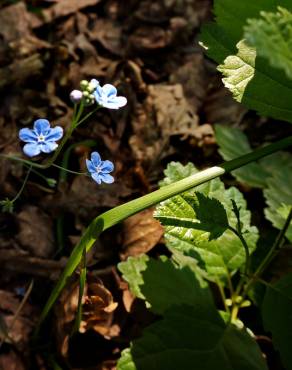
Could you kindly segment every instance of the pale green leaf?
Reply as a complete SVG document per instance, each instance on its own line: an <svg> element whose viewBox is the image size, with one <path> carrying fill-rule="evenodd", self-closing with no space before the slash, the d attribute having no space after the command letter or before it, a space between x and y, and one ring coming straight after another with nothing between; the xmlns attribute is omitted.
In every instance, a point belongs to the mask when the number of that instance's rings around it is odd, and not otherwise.
<svg viewBox="0 0 292 370"><path fill-rule="evenodd" d="M267 288L266 294L263 302L262 311L264 326L266 330L272 332L272 339L275 346L279 351L284 365L287 370L292 370L292 351L291 351L292 335L292 274L290 274L281 279L275 284Z"/></svg>
<svg viewBox="0 0 292 370"><path fill-rule="evenodd" d="M268 64L265 58L257 55L254 48L246 46L243 42L239 42L244 39L243 28L249 18L258 18L261 11L273 12L277 10L277 6L282 6L292 12L292 4L290 0L281 0L277 1L273 0L240 0L235 2L232 0L215 0L215 7L216 23L207 24L203 29L201 38L204 44L207 48L207 54L217 62L223 64L220 68L226 75L225 84L234 92L236 100L240 101L249 108L258 111L260 114L292 122L292 108L291 104L292 96L292 81L287 79L285 72ZM239 50L235 49L237 44Z"/></svg>
<svg viewBox="0 0 292 370"><path fill-rule="evenodd" d="M140 285L143 284L143 279L141 273L147 269L147 262L149 261L149 257L145 254L138 257L129 257L126 261L118 263L118 269L122 272L124 280L125 280L129 283L129 287L132 293L138 298L145 299L145 298L140 289Z"/></svg>
<svg viewBox="0 0 292 370"><path fill-rule="evenodd" d="M132 343L131 348L123 352L121 358L118 363L118 370L173 370L184 369L225 370L268 370L263 357L256 343L245 330L241 330L231 325L226 326L217 312L209 313L198 315L195 308L191 306L181 306L168 310L165 314L163 319L153 324L145 330L141 339L136 340Z"/></svg>
<svg viewBox="0 0 292 370"><path fill-rule="evenodd" d="M250 45L256 48L257 54L268 59L268 60L272 66L283 69L287 73L288 78L292 79L292 13L283 8L279 7L277 12L261 12L261 18L257 19L248 19L248 25L244 28L245 32L244 34L245 38Z"/></svg>
<svg viewBox="0 0 292 370"><path fill-rule="evenodd" d="M249 83L253 78L255 73L255 69L256 49L248 45L244 41L240 41L236 46L238 50L237 54L228 56L224 61L224 64L218 66L218 70L225 76L222 80L226 88L228 88L232 93L235 100L241 102L243 98L245 90Z"/></svg>
<svg viewBox="0 0 292 370"><path fill-rule="evenodd" d="M161 203L155 211L154 216L160 219L163 224L167 223L167 219L177 220L177 226L172 221L172 226L165 226L165 237L167 245L170 249L176 249L195 258L198 262L200 267L206 270L210 279L225 281L228 275L234 272L244 264L245 260L245 254L244 249L238 237L233 234L230 230L225 231L217 240L209 241L209 233L201 230L197 230L181 226L184 222L189 221L191 224L197 217L191 199L196 199L196 194L194 190L189 190L182 195L176 196ZM236 228L237 220L232 210L231 198L235 201L240 209L240 218L243 225L243 232L251 253L255 249L258 233L257 229L250 225L250 220L251 214L246 208L246 203L242 195L236 188L232 187L226 190L222 181L216 179L195 188L196 192L200 192L206 196L216 199L223 204L230 225ZM175 165L173 162L166 172L168 175L164 183L167 183L170 171L175 171ZM182 168L180 164L177 164L178 168Z"/></svg>

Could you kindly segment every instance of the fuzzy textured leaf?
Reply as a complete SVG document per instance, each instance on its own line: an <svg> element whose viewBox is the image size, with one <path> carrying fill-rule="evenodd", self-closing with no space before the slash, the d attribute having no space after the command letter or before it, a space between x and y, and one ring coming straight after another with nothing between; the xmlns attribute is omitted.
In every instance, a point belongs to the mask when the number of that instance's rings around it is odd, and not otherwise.
<svg viewBox="0 0 292 370"><path fill-rule="evenodd" d="M250 225L250 220L251 214L246 208L246 203L242 195L236 188L232 187L226 190L222 181L215 179L198 187L194 190L190 190L181 195L176 196L161 203L157 208L154 214L165 225L165 237L167 245L170 249L176 249L195 258L198 262L200 267L206 270L210 279L220 279L225 282L228 274L236 271L245 262L245 254L244 249L239 239L229 230L226 231L216 240L209 241L209 233L201 230L197 230L181 226L183 222L187 221L192 222L198 218L192 204L196 197L197 192L209 197L216 199L224 206L230 226L236 227L237 219L232 211L232 206L231 199L234 199L240 209L240 216L243 227L243 232L251 253L255 249L258 233L257 229ZM166 173L168 178L171 171L177 173L176 167L181 169L181 164L175 164L173 161L168 167ZM172 220L177 219L177 225L167 226L167 218ZM194 165L192 170L196 171ZM165 179L165 184L169 180ZM183 220L182 223L178 220Z"/></svg>
<svg viewBox="0 0 292 370"><path fill-rule="evenodd" d="M286 9L279 7L277 12L261 12L261 18L257 19L248 19L248 25L244 28L245 32L244 35L249 45L255 47L257 51L257 54L268 59L269 63L273 66L277 68L283 69L289 78L292 79L292 13Z"/></svg>
<svg viewBox="0 0 292 370"><path fill-rule="evenodd" d="M267 288L262 308L263 321L266 330L272 333L273 342L279 351L284 365L287 370L292 370L292 354L291 350L292 336L292 318L291 314L292 310L292 274L290 274L281 279L275 284Z"/></svg>
<svg viewBox="0 0 292 370"><path fill-rule="evenodd" d="M235 2L231 0L215 0L215 7L216 23L211 23L204 26L201 38L207 49L207 54L217 62L223 64L218 68L226 74L225 84L234 94L236 100L240 101L249 108L258 111L260 114L292 122L292 108L291 104L292 96L292 81L288 80L285 72L268 64L266 59L257 54L254 48L246 45L242 40L244 36L243 28L249 18L258 18L261 11L274 12L277 10L277 6L285 7L288 11L292 11L292 4L290 0L259 0L255 1L251 0L242 0Z"/></svg>
<svg viewBox="0 0 292 370"><path fill-rule="evenodd" d="M118 363L118 370L175 370L179 369L230 370L266 370L267 368L260 351L256 343L244 330L240 330L231 325L226 326L216 311L211 314L209 313L197 314L194 306L179 306L167 311L162 319L145 330L142 338L137 340L132 343L131 348L124 351L121 358Z"/></svg>

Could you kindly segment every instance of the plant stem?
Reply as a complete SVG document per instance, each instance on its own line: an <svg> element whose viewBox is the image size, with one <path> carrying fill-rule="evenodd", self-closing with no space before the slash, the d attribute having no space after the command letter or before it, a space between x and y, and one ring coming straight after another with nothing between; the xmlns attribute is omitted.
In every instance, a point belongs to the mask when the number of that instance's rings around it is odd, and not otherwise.
<svg viewBox="0 0 292 370"><path fill-rule="evenodd" d="M72 252L65 268L60 278L52 292L40 316L40 323L44 320L64 287L68 278L71 276L81 261L84 250L89 251L101 232L124 220L124 219L160 202L194 187L209 181L226 173L241 167L249 163L292 145L292 135L273 144L257 149L252 152L222 164L202 171L169 185L165 186L158 190L122 205L116 207L102 214L94 219L85 231L80 241L75 247Z"/></svg>
<svg viewBox="0 0 292 370"><path fill-rule="evenodd" d="M228 229L230 230L239 238L244 248L246 257L245 264L245 268L244 273L245 277L248 273L250 260L250 255L248 246L244 238L240 229L240 228L237 230L231 226L229 224Z"/></svg>
<svg viewBox="0 0 292 370"><path fill-rule="evenodd" d="M79 175L86 175L87 177L88 173L86 172L81 172L73 171L58 165L54 163L53 162L52 166L62 170L63 171L74 174Z"/></svg>
<svg viewBox="0 0 292 370"><path fill-rule="evenodd" d="M243 293L243 298L247 295L248 291L250 288L262 274L277 254L278 251L281 247L284 241L286 232L291 222L292 218L292 206L290 210L290 211L283 227L279 233L273 245L257 269L244 288Z"/></svg>
<svg viewBox="0 0 292 370"><path fill-rule="evenodd" d="M28 179L31 171L32 169L31 165L28 170L23 183L20 189L16 195L12 200L11 202L13 203L19 198L22 193L24 189Z"/></svg>

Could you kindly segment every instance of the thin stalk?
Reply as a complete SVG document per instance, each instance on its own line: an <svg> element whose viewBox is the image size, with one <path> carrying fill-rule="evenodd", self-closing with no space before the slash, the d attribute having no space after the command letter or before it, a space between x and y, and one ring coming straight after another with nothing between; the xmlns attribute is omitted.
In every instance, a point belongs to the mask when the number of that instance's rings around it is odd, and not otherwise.
<svg viewBox="0 0 292 370"><path fill-rule="evenodd" d="M93 114L102 107L98 106L94 109L94 110L90 112L78 122L77 122L75 127L77 127L78 126L86 120Z"/></svg>
<svg viewBox="0 0 292 370"><path fill-rule="evenodd" d="M86 176L88 175L87 172L81 172L73 171L58 165L54 163L53 162L52 166L62 170L63 171L74 174L79 175L86 175Z"/></svg>
<svg viewBox="0 0 292 370"><path fill-rule="evenodd" d="M239 238L244 248L246 257L245 264L244 274L245 276L248 274L250 261L250 255L248 246L241 232L242 231L237 230L231 226L229 224L228 229L230 230Z"/></svg>
<svg viewBox="0 0 292 370"><path fill-rule="evenodd" d="M93 220L84 233L80 241L75 247L72 252L65 268L60 278L52 292L44 308L40 317L40 323L44 320L64 287L68 278L71 276L81 261L84 249L88 252L102 231L103 231L131 216L143 210L169 198L209 181L226 173L234 170L280 150L288 147L292 145L292 135L273 144L257 149L252 152L217 166L213 167L192 175L186 178L163 187L160 189L124 204L116 207L102 214Z"/></svg>
<svg viewBox="0 0 292 370"><path fill-rule="evenodd" d="M87 269L86 266L86 249L84 249L82 257L82 266L80 274L79 285L78 307L78 308L75 322L72 334L78 331L79 329L82 317L82 299L83 297L86 280Z"/></svg>
<svg viewBox="0 0 292 370"><path fill-rule="evenodd" d="M279 233L273 245L255 272L248 282L243 291L243 297L245 297L248 292L248 291L255 281L259 279L259 278L269 265L277 254L284 242L286 232L291 222L292 218L292 206L290 210L290 211L283 227Z"/></svg>
<svg viewBox="0 0 292 370"><path fill-rule="evenodd" d="M22 193L24 189L30 174L31 170L32 170L31 165L28 170L23 183L20 189L16 195L12 200L11 203L13 203L19 198Z"/></svg>

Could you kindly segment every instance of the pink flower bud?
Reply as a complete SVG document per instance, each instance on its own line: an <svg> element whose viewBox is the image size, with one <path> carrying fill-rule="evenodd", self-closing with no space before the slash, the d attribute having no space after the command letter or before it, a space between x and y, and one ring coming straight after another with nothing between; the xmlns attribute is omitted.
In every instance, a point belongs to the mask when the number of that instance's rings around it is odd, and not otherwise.
<svg viewBox="0 0 292 370"><path fill-rule="evenodd" d="M70 98L73 103L75 104L80 102L83 96L83 93L79 90L73 90L70 94Z"/></svg>

